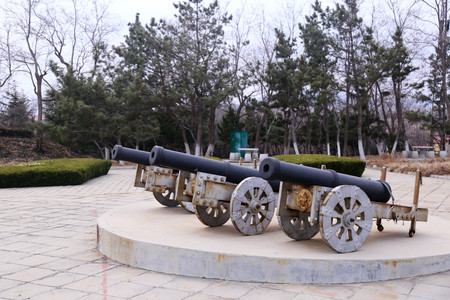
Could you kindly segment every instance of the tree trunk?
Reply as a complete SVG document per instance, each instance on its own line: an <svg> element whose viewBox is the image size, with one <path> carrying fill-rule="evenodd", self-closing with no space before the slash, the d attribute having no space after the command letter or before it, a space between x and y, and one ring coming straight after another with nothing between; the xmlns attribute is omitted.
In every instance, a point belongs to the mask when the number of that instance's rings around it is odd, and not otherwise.
<svg viewBox="0 0 450 300"><path fill-rule="evenodd" d="M443 0L441 4L441 16L442 20L439 28L439 37L441 56L441 61L442 83L442 91L441 95L443 104L447 106L447 120L450 119L450 105L447 92L447 70L449 66L449 63L447 59L448 43L448 39L447 35L448 31L448 0ZM444 141L441 141L442 145L441 146L441 150L445 150L445 138Z"/></svg>
<svg viewBox="0 0 450 300"><path fill-rule="evenodd" d="M265 111L264 116L264 121L266 130L265 134L264 149L264 153L268 153L269 149L269 139L270 127L268 123L267 113Z"/></svg>
<svg viewBox="0 0 450 300"><path fill-rule="evenodd" d="M394 156L396 151L397 143L398 145L399 132L397 132L394 143L392 147L391 154L391 156Z"/></svg>
<svg viewBox="0 0 450 300"><path fill-rule="evenodd" d="M285 154L285 155L289 154L290 143L289 142L289 117L288 115L287 117L285 113L284 128L284 135L283 150L283 154Z"/></svg>
<svg viewBox="0 0 450 300"><path fill-rule="evenodd" d="M216 129L215 122L215 108L210 108L209 123L208 142L208 146L206 151L205 156L213 156L214 152L214 145L215 127Z"/></svg>
<svg viewBox="0 0 450 300"><path fill-rule="evenodd" d="M137 150L139 150L139 139L136 139L135 148Z"/></svg>
<svg viewBox="0 0 450 300"><path fill-rule="evenodd" d="M187 139L186 132L185 128L184 127L180 122L179 124L182 135L183 142L185 147L185 151L187 154L191 154L190 147Z"/></svg>
<svg viewBox="0 0 450 300"><path fill-rule="evenodd" d="M35 73L36 81L36 88L35 92L37 97L38 107L37 106L38 112L38 122L42 124L43 116L43 99L42 92L43 76L39 74L37 68ZM43 152L43 146L44 134L41 126L38 126L36 132L36 139L35 150L39 152Z"/></svg>
<svg viewBox="0 0 450 300"><path fill-rule="evenodd" d="M300 154L298 147L298 144L296 132L297 124L296 120L296 116L291 108L291 132L293 144L295 154Z"/></svg>
<svg viewBox="0 0 450 300"><path fill-rule="evenodd" d="M385 145L383 141L380 141L376 143L377 150L378 154L379 155L383 154L385 149Z"/></svg>
<svg viewBox="0 0 450 300"><path fill-rule="evenodd" d="M213 156L214 152L214 144L208 144L207 150L206 151L205 156Z"/></svg>
<svg viewBox="0 0 450 300"><path fill-rule="evenodd" d="M359 155L361 160L365 160L365 156L363 142L362 127L363 119L362 101L362 99L361 99L357 102L359 102L358 107L358 120L357 129L358 143L358 147Z"/></svg>
<svg viewBox="0 0 450 300"><path fill-rule="evenodd" d="M350 96L350 89L349 84L347 84L346 91L346 98L345 115L344 134L344 141L343 154L344 156L348 156L348 137L349 131L348 133L349 120L349 116Z"/></svg>
<svg viewBox="0 0 450 300"><path fill-rule="evenodd" d="M94 141L93 139L93 141L100 153L102 157L102 159L105 159L106 155L106 151L108 150L110 150L105 147L102 148L95 139ZM109 159L108 157L107 159Z"/></svg>
<svg viewBox="0 0 450 300"><path fill-rule="evenodd" d="M329 130L328 113L328 107L326 101L324 104L324 110L323 123L325 134L326 143L327 151L327 155L331 155L330 144Z"/></svg>
<svg viewBox="0 0 450 300"><path fill-rule="evenodd" d="M200 156L201 154L201 146L202 136L201 138L202 132L202 127L199 123L197 130L196 141L195 140L194 151L194 155L196 156Z"/></svg>
<svg viewBox="0 0 450 300"><path fill-rule="evenodd" d="M305 144L306 149L305 150L306 154L311 154L311 120L310 115L311 115L309 111L308 112L306 122L306 146Z"/></svg>
<svg viewBox="0 0 450 300"><path fill-rule="evenodd" d="M254 148L259 148L260 146L260 137L261 133L262 125L264 122L263 118L264 118L265 115L263 115L257 125L255 140Z"/></svg>
<svg viewBox="0 0 450 300"><path fill-rule="evenodd" d="M375 84L379 92L380 96L380 103L382 111L383 117L384 120L387 127L389 133L392 133L392 130L389 124L385 108L384 99L384 97L378 82L378 80Z"/></svg>
<svg viewBox="0 0 450 300"><path fill-rule="evenodd" d="M199 110L197 122L196 137L194 147L194 155L196 156L200 156L201 154L202 138L203 132L203 128L202 123L203 125L203 119L201 115L203 111Z"/></svg>

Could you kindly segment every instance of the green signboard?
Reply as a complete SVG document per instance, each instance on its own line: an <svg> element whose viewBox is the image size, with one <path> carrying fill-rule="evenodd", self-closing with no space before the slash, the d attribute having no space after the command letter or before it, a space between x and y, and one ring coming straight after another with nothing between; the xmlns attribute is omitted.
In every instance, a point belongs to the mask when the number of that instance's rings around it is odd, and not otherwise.
<svg viewBox="0 0 450 300"><path fill-rule="evenodd" d="M247 148L248 146L248 135L247 131L231 131L230 134L230 153L234 153L239 152L241 153L241 157L244 157L245 152L244 151L240 151L237 149L242 148Z"/></svg>

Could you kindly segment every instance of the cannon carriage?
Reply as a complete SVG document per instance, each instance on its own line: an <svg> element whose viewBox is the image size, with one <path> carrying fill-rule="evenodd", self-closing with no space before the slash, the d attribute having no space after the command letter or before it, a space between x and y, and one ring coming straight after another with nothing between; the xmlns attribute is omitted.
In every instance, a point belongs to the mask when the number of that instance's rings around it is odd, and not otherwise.
<svg viewBox="0 0 450 300"><path fill-rule="evenodd" d="M382 232L383 228L381 219L411 221L409 232L410 237L414 236L417 221L427 221L428 209L418 208L419 188L421 181L420 170L416 175L414 198L412 207L396 205L387 203L392 197L391 188L385 180L385 169L380 180L376 181L338 173L332 170L323 170L279 161L273 158L267 158L261 162L259 171L262 178L281 181L278 197L278 208L276 213L280 227L287 236L296 240L305 240L310 239L320 232L323 239L331 248L338 252L343 253L355 251L360 248L367 238L371 231L373 220L376 219L377 229Z"/></svg>
<svg viewBox="0 0 450 300"><path fill-rule="evenodd" d="M121 160L138 164L137 165L134 186L143 188L147 191L152 192L156 200L161 204L168 207L175 207L179 205L189 212L194 213L194 209L190 200L185 197L181 197L177 198L175 194L175 187L176 181L181 171L152 165L151 166L149 161L151 152L144 151L128 148L118 145L113 148L112 155L112 160Z"/></svg>
<svg viewBox="0 0 450 300"><path fill-rule="evenodd" d="M124 160L138 164L135 181L135 186L142 187L153 193L157 201L166 206L173 207L179 204L187 210L194 213L203 224L212 227L220 226L226 223L230 218L235 228L245 235L261 234L269 224L275 212L276 197L274 193L278 191L279 181L273 181L269 182L260 178L258 170L248 168L206 158L194 156L166 149L156 146L149 152L126 148L116 145L113 150L113 160Z"/></svg>
<svg viewBox="0 0 450 300"><path fill-rule="evenodd" d="M279 186L279 181L267 181L260 178L258 170L235 165L229 163L196 156L165 149L156 145L152 150L150 156L150 164L183 170L184 174L176 179L175 197L193 196L187 201L191 201L198 219L205 225L214 227L223 225L230 219L237 230L245 235L253 235L262 233L269 224L275 212L276 196ZM187 180L189 173L191 177L195 174L193 180Z"/></svg>

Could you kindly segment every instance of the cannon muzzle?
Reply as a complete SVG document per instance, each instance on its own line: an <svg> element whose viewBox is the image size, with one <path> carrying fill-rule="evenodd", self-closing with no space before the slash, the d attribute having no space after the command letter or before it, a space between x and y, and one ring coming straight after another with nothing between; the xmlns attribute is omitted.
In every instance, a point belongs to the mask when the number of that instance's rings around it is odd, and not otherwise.
<svg viewBox="0 0 450 300"><path fill-rule="evenodd" d="M231 164L228 162L219 161L187 154L165 149L159 146L154 146L150 154L149 164L186 171L193 173L200 172L208 173L227 177L228 182L237 184L246 178L251 177L260 177L258 170ZM279 181L271 181L270 184L275 192L277 192L279 188Z"/></svg>
<svg viewBox="0 0 450 300"><path fill-rule="evenodd" d="M339 173L333 170L323 170L315 168L293 164L293 163L282 162L274 158L266 158L261 163L259 169L259 173L261 177L267 180L277 180L310 186L313 185L328 187L333 188L342 185L355 185L362 189L367 195L371 201L387 203L392 195L390 186L387 182L380 180L375 181L345 174Z"/></svg>
<svg viewBox="0 0 450 300"><path fill-rule="evenodd" d="M112 151L112 159L115 160L121 160L147 166L149 165L149 162L150 152L143 151L130 148L127 148L120 145L115 145Z"/></svg>

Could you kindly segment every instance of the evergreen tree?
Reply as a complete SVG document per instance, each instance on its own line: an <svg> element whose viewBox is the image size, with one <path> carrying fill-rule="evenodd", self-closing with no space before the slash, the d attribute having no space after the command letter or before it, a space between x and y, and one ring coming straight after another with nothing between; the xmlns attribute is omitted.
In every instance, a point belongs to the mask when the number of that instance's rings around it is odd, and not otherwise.
<svg viewBox="0 0 450 300"><path fill-rule="evenodd" d="M300 36L304 45L304 53L308 64L307 71L308 80L310 87L309 92L311 98L315 99L316 108L315 113L320 116L320 123L325 135L326 152L330 156L330 109L334 95L334 63L330 58L330 53L331 41L327 34L327 24L325 12L322 9L320 2L316 1L313 6L313 14L310 16L306 16L306 21L304 25L299 25L301 33Z"/></svg>
<svg viewBox="0 0 450 300"><path fill-rule="evenodd" d="M291 118L294 113L293 108L298 106L298 87L295 82L295 75L298 69L299 60L294 57L295 45L295 40L286 37L286 36L280 29L274 29L277 37L277 43L275 46L275 53L276 61L268 64L266 81L273 92L273 102L272 107L278 110L282 113L283 126L284 130L283 137L283 154L289 154L290 143L289 142L289 127L291 124Z"/></svg>
<svg viewBox="0 0 450 300"><path fill-rule="evenodd" d="M397 128L395 136L395 140L392 149L392 154L394 154L399 141L405 141L405 137L406 133L405 126L402 101L405 96L403 91L405 86L405 81L410 74L415 70L416 70L411 63L411 58L403 41L403 32L401 28L397 26L396 30L392 38L394 44L390 50L389 48L390 53L389 68L388 73L391 77L397 117Z"/></svg>
<svg viewBox="0 0 450 300"><path fill-rule="evenodd" d="M18 91L17 87L13 87L11 91L7 91L5 99L7 100L4 111L0 112L0 124L6 128L23 128L27 126L27 123L33 120L33 114L29 99L23 94Z"/></svg>
<svg viewBox="0 0 450 300"><path fill-rule="evenodd" d="M183 111L183 120L187 118L186 111L190 116L189 123L183 122L182 131L186 128L190 132L195 144L195 155L200 155L203 142L203 137L205 126L208 133L208 148L205 155L212 155L214 148L214 138L216 134L216 110L219 105L227 100L234 90L232 79L232 74L226 46L224 42L224 31L223 26L230 22L231 16L221 13L218 2L214 1L208 5L204 5L203 0L188 0L174 5L178 10L176 23L167 27L167 32L173 44L173 51L170 56L175 66L171 78L180 96L176 106L180 106Z"/></svg>

